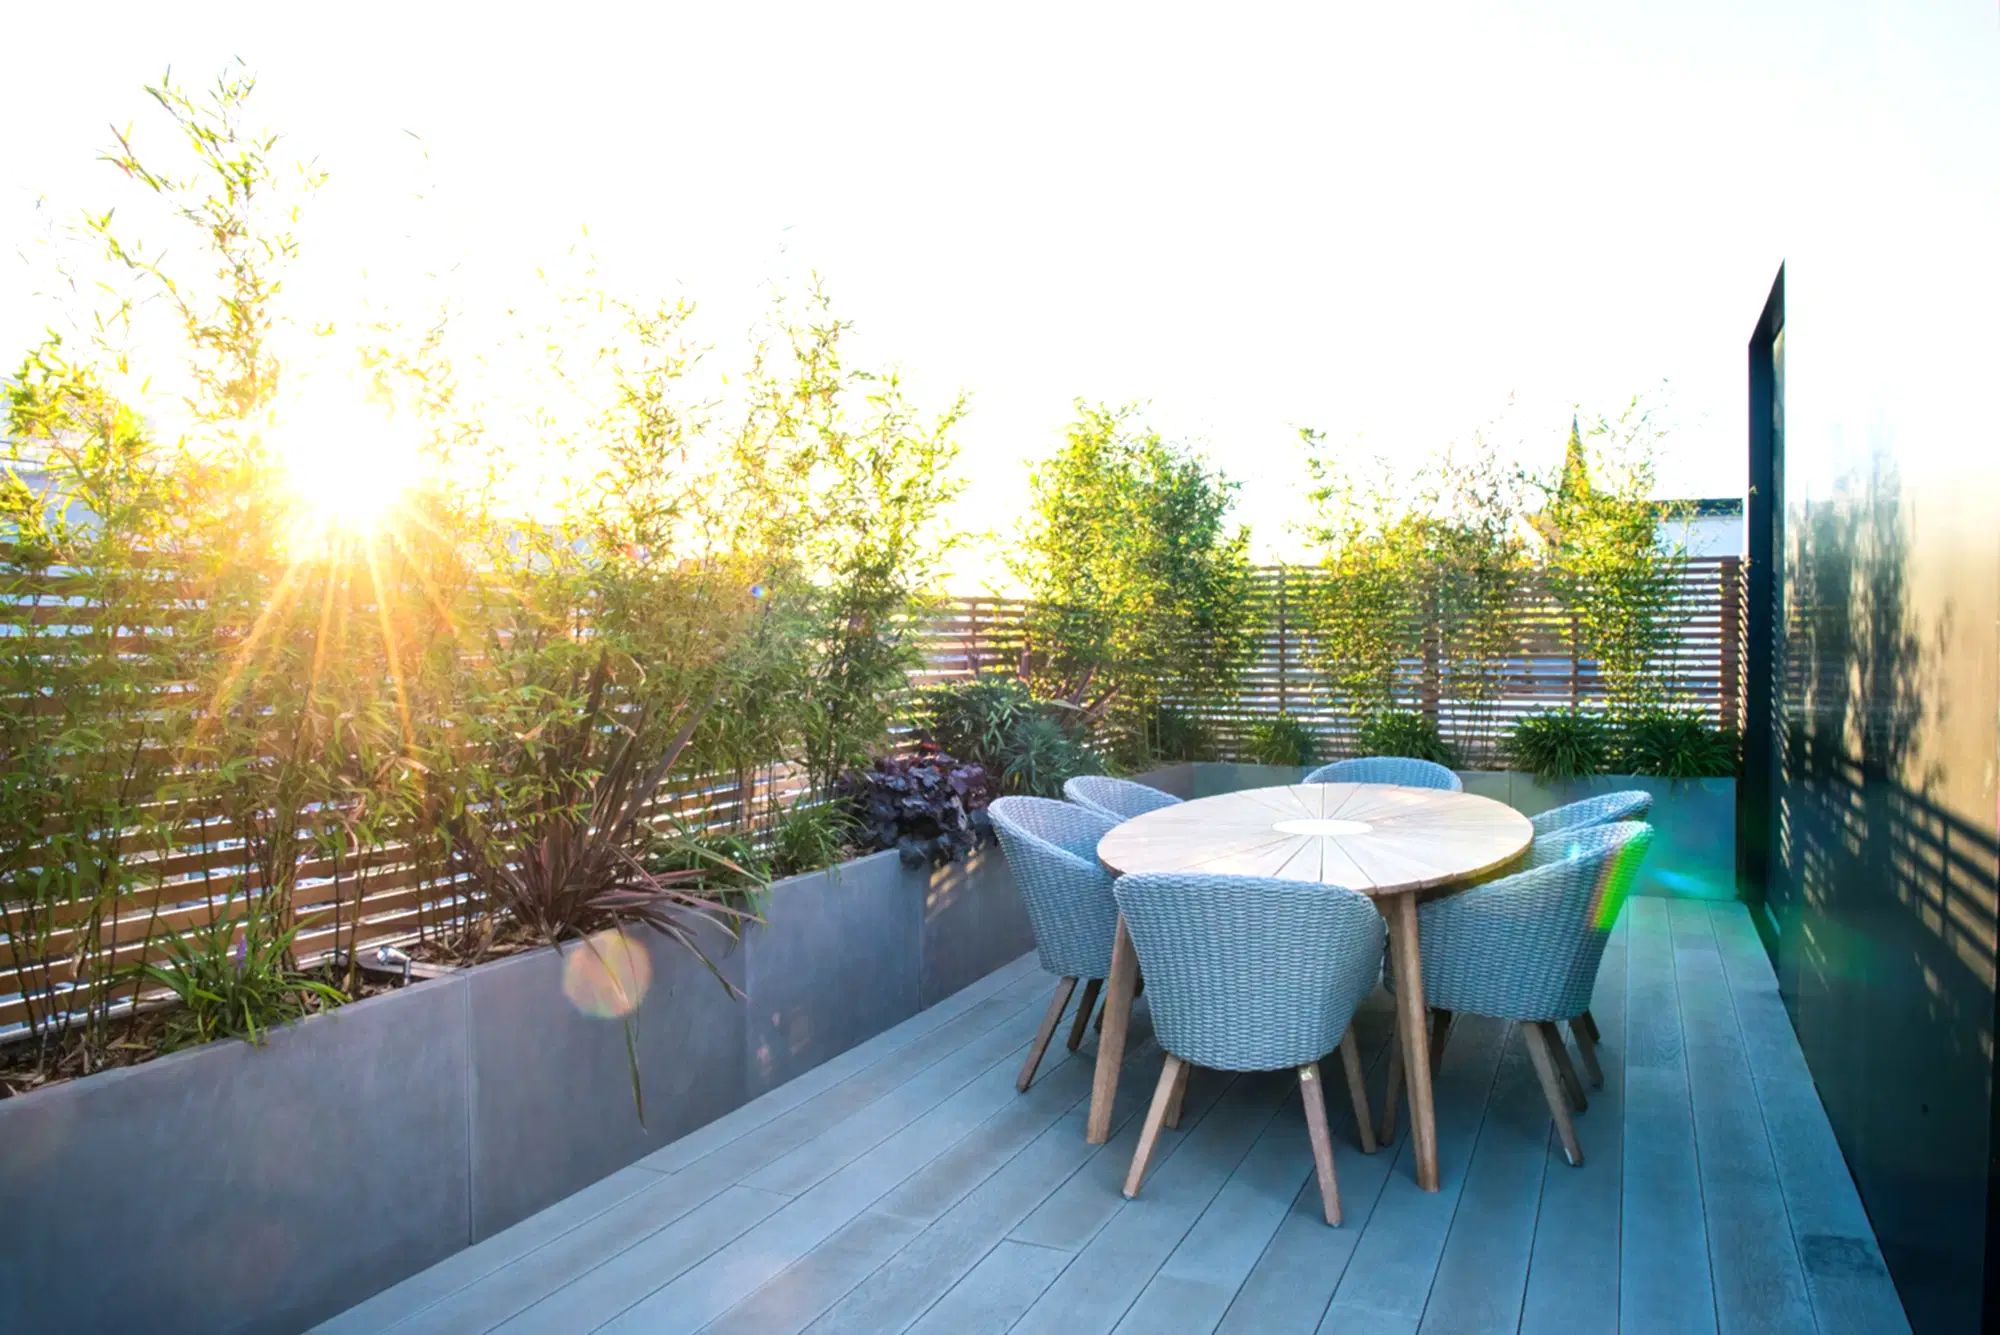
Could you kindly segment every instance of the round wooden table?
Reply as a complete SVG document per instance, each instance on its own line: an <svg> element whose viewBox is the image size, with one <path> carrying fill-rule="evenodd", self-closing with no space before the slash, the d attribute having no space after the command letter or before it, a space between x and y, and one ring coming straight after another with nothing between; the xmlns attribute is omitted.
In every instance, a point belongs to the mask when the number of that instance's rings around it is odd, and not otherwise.
<svg viewBox="0 0 2000 1335"><path fill-rule="evenodd" d="M1098 843L1099 858L1116 873L1191 872L1256 876L1343 886L1371 896L1388 922L1396 966L1398 1015L1419 1185L1430 1191L1438 1188L1436 1130L1416 910L1419 892L1458 884L1504 865L1524 852L1534 835L1529 819L1501 803L1465 793L1378 784L1326 783L1249 790L1203 798L1149 812L1117 826ZM1111 965L1087 1136L1093 1144L1107 1140L1138 964L1121 916Z"/></svg>

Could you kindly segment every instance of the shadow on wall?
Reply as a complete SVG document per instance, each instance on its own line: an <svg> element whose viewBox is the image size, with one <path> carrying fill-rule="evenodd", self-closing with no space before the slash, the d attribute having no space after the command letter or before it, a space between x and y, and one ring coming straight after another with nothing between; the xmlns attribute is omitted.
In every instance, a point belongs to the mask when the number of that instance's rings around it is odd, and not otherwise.
<svg viewBox="0 0 2000 1335"><path fill-rule="evenodd" d="M1912 535L1894 462L1878 457L1865 476L1849 476L1826 497L1794 503L1787 518L1786 623L1779 638L1781 702L1769 908L1778 939L1778 974L1801 1044L1913 1324L1920 1331L1978 1330L1984 1244L1995 975L1994 731L1979 640L1955 638L1956 595L1966 587L1949 561L1928 562L1922 585L1913 584ZM1928 534L1927 563L1941 544Z"/></svg>

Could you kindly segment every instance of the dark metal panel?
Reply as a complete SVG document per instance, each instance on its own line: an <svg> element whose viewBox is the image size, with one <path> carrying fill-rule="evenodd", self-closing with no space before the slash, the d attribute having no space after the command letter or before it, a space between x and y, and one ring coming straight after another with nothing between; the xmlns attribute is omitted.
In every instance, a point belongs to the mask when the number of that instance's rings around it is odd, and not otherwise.
<svg viewBox="0 0 2000 1335"><path fill-rule="evenodd" d="M1741 836L1747 845L1772 821L1764 886L1781 987L1810 1067L1914 1326L1920 1333L1978 1330L1987 1259L1995 1006L1996 768L1996 617L2000 617L2000 499L1990 424L1982 441L1941 427L1937 403L1984 390L1932 374L1904 351L1922 332L1856 314L1841 288L1839 267L1793 273L1773 382L1777 423L1788 428L1775 480L1785 505L1769 519L1782 554L1782 582L1753 604L1767 616L1774 708L1765 739L1775 745L1767 810L1747 791Z"/></svg>
<svg viewBox="0 0 2000 1335"><path fill-rule="evenodd" d="M1743 749L1738 801L1736 852L1738 891L1771 945L1766 906L1772 826L1772 783L1776 739L1772 728L1774 627L1783 620L1777 613L1777 557L1782 550L1783 478L1783 398L1779 388L1784 320L1784 272L1781 266L1749 345L1748 482L1743 570L1746 617L1743 645Z"/></svg>

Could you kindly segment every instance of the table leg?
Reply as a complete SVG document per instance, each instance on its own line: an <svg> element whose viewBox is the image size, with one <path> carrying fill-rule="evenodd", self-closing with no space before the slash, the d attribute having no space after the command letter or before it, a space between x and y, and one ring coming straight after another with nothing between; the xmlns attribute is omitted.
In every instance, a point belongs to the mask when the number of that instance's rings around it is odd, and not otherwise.
<svg viewBox="0 0 2000 1335"><path fill-rule="evenodd" d="M1104 988L1103 1021L1099 1042L1087 1135L1087 1143L1102 1144L1109 1139L1116 1088L1120 1077L1138 968L1135 950L1121 913L1118 920L1110 971Z"/></svg>
<svg viewBox="0 0 2000 1335"><path fill-rule="evenodd" d="M1389 927L1394 954L1397 1004L1404 1073L1410 1105L1410 1127L1415 1157L1416 1182L1424 1191L1439 1190L1439 1168L1425 997L1423 991L1416 897L1411 892L1394 896L1389 915Z"/></svg>

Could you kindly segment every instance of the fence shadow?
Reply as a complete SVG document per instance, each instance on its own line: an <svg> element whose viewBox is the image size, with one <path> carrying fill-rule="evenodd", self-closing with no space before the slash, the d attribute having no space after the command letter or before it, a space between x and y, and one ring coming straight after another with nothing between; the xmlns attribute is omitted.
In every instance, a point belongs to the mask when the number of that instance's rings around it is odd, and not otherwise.
<svg viewBox="0 0 2000 1335"><path fill-rule="evenodd" d="M1985 1232L1989 1095L1994 1040L1996 884L2000 868L1992 824L1994 727L1971 703L1990 704L1974 649L1955 638L1957 580L1914 586L1906 502L1892 463L1878 458L1866 475L1849 478L1828 498L1793 504L1780 647L1781 704L1770 908L1779 933L1778 977L1806 1058L1916 1330L1977 1330ZM1925 568L1951 574L1931 544Z"/></svg>

